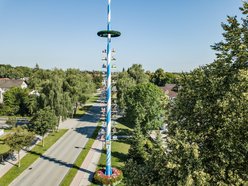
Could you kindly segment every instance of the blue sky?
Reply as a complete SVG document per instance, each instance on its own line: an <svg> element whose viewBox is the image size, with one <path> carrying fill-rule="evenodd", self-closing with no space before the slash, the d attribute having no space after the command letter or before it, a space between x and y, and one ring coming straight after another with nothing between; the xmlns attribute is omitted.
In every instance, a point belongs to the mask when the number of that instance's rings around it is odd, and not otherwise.
<svg viewBox="0 0 248 186"><path fill-rule="evenodd" d="M226 15L240 15L239 7L243 4L241 0L152 0L112 0L112 29L122 31L122 37L112 40L112 45L117 51L116 56L117 60L116 65L119 70L130 67L134 63L142 64L145 69L153 71L159 68L172 72L190 71L199 66L212 62L215 57L214 53L209 46L222 40L222 33L221 22L226 22ZM0 0L0 64L10 64L14 66L25 66L34 67L37 62L41 68L78 68L84 70L101 70L101 52L106 46L106 40L102 38L97 37L96 32L106 29L106 10L107 0Z"/></svg>

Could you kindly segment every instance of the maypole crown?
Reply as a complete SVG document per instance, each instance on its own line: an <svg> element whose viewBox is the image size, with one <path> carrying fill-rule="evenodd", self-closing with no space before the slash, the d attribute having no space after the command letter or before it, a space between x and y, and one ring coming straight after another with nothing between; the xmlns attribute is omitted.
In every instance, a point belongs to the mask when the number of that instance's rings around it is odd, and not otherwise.
<svg viewBox="0 0 248 186"><path fill-rule="evenodd" d="M107 31L109 30L102 30L104 31L100 31L96 34L100 37L106 37L107 38L110 33L111 37L118 37L122 34L118 31L111 30Z"/></svg>

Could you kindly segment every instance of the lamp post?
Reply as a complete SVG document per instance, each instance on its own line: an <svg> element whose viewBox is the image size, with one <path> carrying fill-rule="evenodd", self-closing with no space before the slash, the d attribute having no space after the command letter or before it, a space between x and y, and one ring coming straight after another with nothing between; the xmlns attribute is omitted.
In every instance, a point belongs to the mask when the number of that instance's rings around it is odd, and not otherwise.
<svg viewBox="0 0 248 186"><path fill-rule="evenodd" d="M106 138L105 136L106 144L106 156L107 154L106 162L106 166L105 175L110 176L112 175L111 158L111 57L112 59L111 52L111 38L115 37L119 37L121 34L121 33L117 31L111 30L111 0L106 0L108 1L108 5L107 12L108 12L107 17L107 30L104 30L97 33L98 36L107 38L107 84L106 88L107 100L106 122Z"/></svg>

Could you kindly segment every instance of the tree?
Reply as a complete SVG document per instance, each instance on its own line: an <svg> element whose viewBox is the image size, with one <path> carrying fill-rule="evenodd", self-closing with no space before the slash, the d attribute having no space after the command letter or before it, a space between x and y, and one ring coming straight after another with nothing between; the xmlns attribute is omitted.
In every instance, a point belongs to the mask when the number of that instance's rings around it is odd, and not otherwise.
<svg viewBox="0 0 248 186"><path fill-rule="evenodd" d="M130 68L129 67L127 71L129 75L129 76L133 78L137 84L141 83L145 83L149 81L149 76L145 73L144 69L143 69L141 64L133 64Z"/></svg>
<svg viewBox="0 0 248 186"><path fill-rule="evenodd" d="M102 87L103 77L101 72L97 71L93 71L92 74L93 81L96 86L96 88L98 88Z"/></svg>
<svg viewBox="0 0 248 186"><path fill-rule="evenodd" d="M248 111L247 107L248 103L248 70L247 66L248 54L248 19L247 15L248 11L248 3L245 2L242 11L245 17L242 19L243 23L239 23L236 17L227 17L228 24L222 24L224 31L224 40L212 46L217 52L217 58L215 62L195 70L189 75L182 78L181 83L182 88L177 99L171 115L171 122L169 126L169 135L172 140L170 147L174 158L173 163L178 168L174 170L175 179L182 180L190 180L191 183L196 184L201 178L211 185L243 185L248 183L248 167L247 163L248 155ZM189 158L182 160L182 155ZM198 172L201 176L194 175ZM196 156L190 154L194 152Z"/></svg>
<svg viewBox="0 0 248 186"><path fill-rule="evenodd" d="M42 136L42 146L44 146L44 138L45 134L46 134L50 131L54 131L57 125L58 121L58 120L54 112L51 108L47 107L46 108L39 110L34 116L31 120L29 125L28 126L29 129L39 135Z"/></svg>
<svg viewBox="0 0 248 186"><path fill-rule="evenodd" d="M116 85L117 91L117 103L120 109L123 110L125 109L126 105L125 101L125 97L129 89L135 86L136 84L136 83L133 78L132 79L126 71L119 73L118 76Z"/></svg>
<svg viewBox="0 0 248 186"><path fill-rule="evenodd" d="M26 107L27 112L26 114L30 116L31 116L39 109L38 100L38 96L36 95L29 95L23 98L25 107Z"/></svg>
<svg viewBox="0 0 248 186"><path fill-rule="evenodd" d="M79 105L79 103L83 103L87 100L84 100L85 97L86 99L90 96L87 96L95 91L95 85L94 85L92 76L86 73L82 73L81 71L74 69L68 69L66 72L66 76L62 86L64 92L68 92L71 99L71 103L74 107L74 113L75 115Z"/></svg>
<svg viewBox="0 0 248 186"><path fill-rule="evenodd" d="M172 73L166 72L161 68L160 68L156 70L155 73L152 74L150 80L153 83L158 86L164 86L165 84L172 83L177 83L178 79L178 75Z"/></svg>
<svg viewBox="0 0 248 186"><path fill-rule="evenodd" d="M134 124L139 123L141 126L142 131L145 135L149 130L155 130L159 128L165 122L167 110L168 97L164 94L160 88L155 85L151 83L145 83L143 84L139 84L128 91L125 97L126 109L125 107L126 118L129 122Z"/></svg>
<svg viewBox="0 0 248 186"><path fill-rule="evenodd" d="M55 114L58 118L61 116L63 117L61 118L66 118L68 114L67 112L64 112L65 109L69 111L70 110L72 110L72 108L64 108L65 104L63 104L63 88L62 90L63 79L58 75L54 74L54 75L51 79L47 80L43 83L40 91L41 93L41 98L40 102L41 104L41 108L43 108L50 107L55 113Z"/></svg>
<svg viewBox="0 0 248 186"><path fill-rule="evenodd" d="M164 185L168 182L163 182L164 171L164 160L166 160L166 156L159 137L152 142L149 137L142 134L139 124L137 124L134 130L133 135L131 139L131 146L129 150L128 157L124 170L126 178L125 181L126 185L134 186L138 185L142 186L153 185Z"/></svg>
<svg viewBox="0 0 248 186"><path fill-rule="evenodd" d="M164 86L166 84L166 80L168 79L166 79L164 70L162 68L158 68L160 69L157 69L153 75L151 77L151 82L152 82L158 86Z"/></svg>
<svg viewBox="0 0 248 186"><path fill-rule="evenodd" d="M129 150L128 156L129 158L127 159L131 159L139 164L143 164L148 158L149 156L149 152L152 148L152 144L148 138L147 140L147 135L144 135L142 132L141 127L139 123L136 123L131 140L131 146Z"/></svg>
<svg viewBox="0 0 248 186"><path fill-rule="evenodd" d="M5 141L6 144L13 150L18 152L18 167L20 167L20 151L22 148L30 146L34 140L35 136L34 133L27 131L27 130L20 127L16 127L18 128L14 128L13 132L12 132L6 136Z"/></svg>
<svg viewBox="0 0 248 186"><path fill-rule="evenodd" d="M240 25L236 17L227 17L228 23L222 25L224 32L224 40L212 46L217 52L217 58L214 63L198 68L193 71L189 74L182 76L180 82L181 88L178 96L173 105L169 120L167 138L166 140L168 148L160 151L161 157L155 150L150 153L155 155L149 157L142 165L137 163L137 160L131 163L138 168L132 170L129 165L128 179L129 185L135 185L138 179L147 181L147 185L248 185L248 167L247 163L248 155L248 111L247 107L248 103L248 69L247 65L248 53L248 4L246 1L241 9L244 16ZM144 176L140 178L138 173L142 173ZM145 171L149 168L149 172ZM148 181L147 177L151 178Z"/></svg>
<svg viewBox="0 0 248 186"><path fill-rule="evenodd" d="M4 105L3 109L5 113L5 114L10 115L19 115L17 114L24 116L24 115L28 115L28 111L27 104L28 104L27 100L29 95L28 94L28 89L23 89L19 87L13 87L4 93Z"/></svg>
<svg viewBox="0 0 248 186"><path fill-rule="evenodd" d="M37 68L33 70L32 75L29 80L29 88L35 89L40 93L40 97L38 99L38 108L42 109L49 106L54 110L57 117L63 120L67 118L68 116L72 116L73 109L76 111L79 104L85 101L95 90L95 85L93 81L92 75L88 72L83 72L77 69L68 69L64 71L60 69L48 70L44 70Z"/></svg>
<svg viewBox="0 0 248 186"><path fill-rule="evenodd" d="M10 65L2 65L1 63L0 68L0 78L5 78L18 79L26 77L29 77L32 71L32 69L28 67L19 66L17 67L13 67Z"/></svg>

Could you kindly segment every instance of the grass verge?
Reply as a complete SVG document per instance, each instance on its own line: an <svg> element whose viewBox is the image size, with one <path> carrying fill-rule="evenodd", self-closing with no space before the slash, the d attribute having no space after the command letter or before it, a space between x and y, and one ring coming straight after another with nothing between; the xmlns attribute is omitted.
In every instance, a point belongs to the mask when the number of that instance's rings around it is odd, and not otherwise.
<svg viewBox="0 0 248 186"><path fill-rule="evenodd" d="M32 153L28 152L21 160L21 167L14 166L4 175L0 178L0 185L3 186L7 186L25 170L36 160L50 148L56 141L66 133L67 129L62 129L57 132L50 134L46 137L45 141L45 145L43 148L41 142L36 145L32 150Z"/></svg>
<svg viewBox="0 0 248 186"><path fill-rule="evenodd" d="M94 95L90 97L89 100L86 101L86 104L88 105L79 106L76 112L73 117L75 118L79 118L83 115L91 108L94 103L96 103L97 100L99 96L98 95Z"/></svg>
<svg viewBox="0 0 248 186"><path fill-rule="evenodd" d="M79 118L83 116L92 106L93 105L85 105L83 106L78 108L76 114L75 113L73 117L75 118Z"/></svg>
<svg viewBox="0 0 248 186"><path fill-rule="evenodd" d="M99 131L101 128L102 127L98 125L94 131L91 137L88 141L83 149L77 158L72 167L68 172L60 184L60 186L69 186L73 180L77 173L77 172L79 169L92 146L97 136Z"/></svg>
<svg viewBox="0 0 248 186"><path fill-rule="evenodd" d="M125 165L125 161L127 160L128 156L128 151L130 147L130 140L128 139L122 139L118 140L112 141L111 146L111 159L112 167L119 168L117 169L123 170L123 169ZM117 131L115 135L130 135L132 130L131 128L130 128L126 125L119 123L116 126ZM106 164L106 152L105 149L101 155L98 165L98 169L103 168L105 168ZM120 186L124 186L123 182L117 185ZM91 186L95 186L94 182L93 184L92 182Z"/></svg>
<svg viewBox="0 0 248 186"><path fill-rule="evenodd" d="M113 167L117 168L122 170L124 166L124 163L127 159L128 151L130 147L130 145L127 141L127 139L124 139L120 140L112 141L111 146L111 162ZM104 151L101 155L101 157L98 164L98 168L105 168L106 164L106 152L104 149Z"/></svg>
<svg viewBox="0 0 248 186"><path fill-rule="evenodd" d="M95 94L89 98L86 102L86 104L92 104L96 102L99 97L99 95Z"/></svg>

